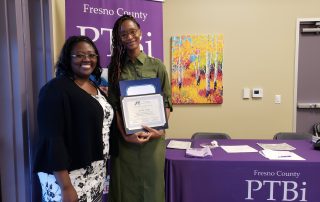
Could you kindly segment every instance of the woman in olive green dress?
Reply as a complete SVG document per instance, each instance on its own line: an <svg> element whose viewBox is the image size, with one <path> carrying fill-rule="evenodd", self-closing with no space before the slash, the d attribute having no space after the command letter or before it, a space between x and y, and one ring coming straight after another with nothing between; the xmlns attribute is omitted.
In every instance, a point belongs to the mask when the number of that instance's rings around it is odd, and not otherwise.
<svg viewBox="0 0 320 202"><path fill-rule="evenodd" d="M118 156L113 156L111 163L111 177L108 202L165 202L164 179L165 145L165 130L158 130L145 126L145 130L129 135L125 133L120 105L120 98L119 81L124 80L136 80L148 78L159 78L163 92L167 118L172 110L171 93L170 83L168 77L165 66L160 60L148 56L140 50L141 31L138 22L131 16L125 15L116 20L114 25L112 35L113 36L112 43L113 50L109 67L109 97L116 110L117 123L119 131L118 139L119 151Z"/></svg>

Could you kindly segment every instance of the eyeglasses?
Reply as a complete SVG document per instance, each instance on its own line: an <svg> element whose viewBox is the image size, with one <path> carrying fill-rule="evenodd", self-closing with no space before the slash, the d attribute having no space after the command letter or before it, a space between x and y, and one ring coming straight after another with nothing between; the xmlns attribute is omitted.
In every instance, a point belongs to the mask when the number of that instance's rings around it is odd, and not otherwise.
<svg viewBox="0 0 320 202"><path fill-rule="evenodd" d="M83 60L88 57L88 58L92 60L97 58L99 56L96 54L73 54L70 56L78 60Z"/></svg>
<svg viewBox="0 0 320 202"><path fill-rule="evenodd" d="M128 35L132 36L136 36L136 35L139 30L140 29L132 29L126 32L121 32L120 35L121 39L126 39L130 36Z"/></svg>

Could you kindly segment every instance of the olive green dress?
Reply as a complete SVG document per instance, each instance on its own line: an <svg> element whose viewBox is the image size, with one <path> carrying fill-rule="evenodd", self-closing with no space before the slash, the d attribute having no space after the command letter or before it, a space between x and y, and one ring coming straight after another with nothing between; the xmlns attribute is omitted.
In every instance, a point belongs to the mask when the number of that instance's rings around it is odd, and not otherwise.
<svg viewBox="0 0 320 202"><path fill-rule="evenodd" d="M119 133L118 135L119 153L117 157L111 157L111 173L108 202L165 202L165 196L164 171L165 155L165 142L164 137L152 140L142 145L133 144L125 141ZM170 84L165 66L163 64L159 59L148 57L145 53L141 52L134 64L127 58L125 65L121 72L120 80L135 80L149 78L160 78L162 88L164 95L164 105L172 111L171 92ZM119 111L119 93L115 90L112 85L109 88L109 97L114 105L115 109Z"/></svg>

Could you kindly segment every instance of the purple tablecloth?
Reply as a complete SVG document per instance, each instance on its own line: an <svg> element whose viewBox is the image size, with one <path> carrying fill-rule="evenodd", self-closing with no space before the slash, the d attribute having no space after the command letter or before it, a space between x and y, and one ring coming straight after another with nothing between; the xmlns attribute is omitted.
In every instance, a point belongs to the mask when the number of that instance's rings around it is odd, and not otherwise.
<svg viewBox="0 0 320 202"><path fill-rule="evenodd" d="M262 202L267 201L300 201L319 202L320 200L320 168L320 151L313 150L311 142L301 140L217 140L219 145L248 145L258 150L262 149L255 143L277 143L286 142L297 149L293 152L306 159L305 161L269 160L258 153L227 153L221 148L212 149L212 157L203 159L201 158L189 158L185 156L185 150L166 149L166 202L231 202L254 201ZM209 140L194 140L193 144L196 148L202 143L211 141Z"/></svg>

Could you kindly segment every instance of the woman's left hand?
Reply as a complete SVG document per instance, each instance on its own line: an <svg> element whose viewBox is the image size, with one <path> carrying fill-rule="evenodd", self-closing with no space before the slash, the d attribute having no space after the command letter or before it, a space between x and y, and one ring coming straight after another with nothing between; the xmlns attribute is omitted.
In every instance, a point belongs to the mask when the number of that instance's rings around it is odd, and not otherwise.
<svg viewBox="0 0 320 202"><path fill-rule="evenodd" d="M164 130L157 130L153 128L146 126L141 126L146 130L148 131L146 133L150 134L150 139L157 139L164 135L165 135L165 134Z"/></svg>

